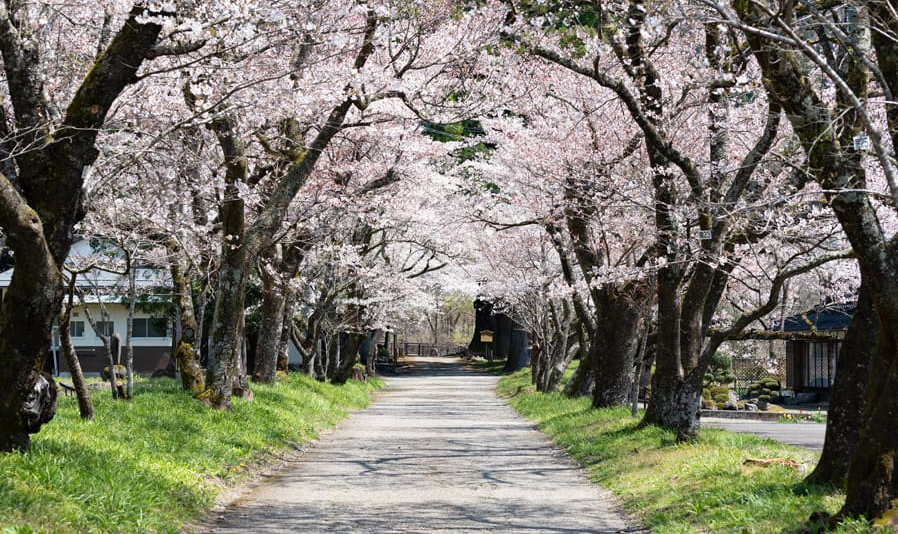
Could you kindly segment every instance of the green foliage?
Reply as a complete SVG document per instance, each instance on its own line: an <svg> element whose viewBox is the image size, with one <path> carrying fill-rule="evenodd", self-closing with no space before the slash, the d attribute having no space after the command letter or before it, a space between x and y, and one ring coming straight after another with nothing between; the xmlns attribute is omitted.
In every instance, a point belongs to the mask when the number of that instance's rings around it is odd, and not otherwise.
<svg viewBox="0 0 898 534"><path fill-rule="evenodd" d="M704 383L705 387L716 385L724 385L733 383L736 379L732 365L732 357L724 351L717 351L711 358L707 371L704 377Z"/></svg>
<svg viewBox="0 0 898 534"><path fill-rule="evenodd" d="M421 125L425 135L439 142L457 142L482 136L486 133L478 120L464 120L453 123L435 123L422 120ZM495 146L491 144L480 142L475 142L467 146L462 147L451 152L452 157L460 164L478 157L489 155Z"/></svg>
<svg viewBox="0 0 898 534"><path fill-rule="evenodd" d="M560 394L538 394L530 386L527 370L502 378L497 387L498 393L509 396L512 407L534 422L560 446L588 469L593 481L614 492L628 511L636 516L655 534L680 534L706 532L758 534L796 532L814 510L836 512L845 497L833 487L803 484L803 474L785 466L760 468L743 465L744 458L770 458L785 457L812 464L816 461L817 453L750 435L703 428L700 438L695 443L676 444L674 432L651 426L641 428L625 409L594 410L590 406L590 399L569 399ZM859 521L849 521L832 531L839 534L873 532L869 526Z"/></svg>
<svg viewBox="0 0 898 534"><path fill-rule="evenodd" d="M778 398L781 387L780 382L774 378L766 378L757 382L750 384L747 391L747 395L751 398L756 398L769 402L773 402Z"/></svg>
<svg viewBox="0 0 898 534"><path fill-rule="evenodd" d="M139 382L133 402L112 401L108 390L94 393L97 422L81 421L74 397L59 397L59 410L53 422L35 436L32 451L19 454L0 454L0 532L24 533L83 534L182 533L182 525L210 507L224 485L246 479L248 466L315 437L320 429L333 426L351 410L367 406L370 392L381 384L377 381L350 382L343 386L326 385L298 374L293 374L274 385L251 384L256 399L252 402L234 399L231 412L210 410L180 390L180 383L166 378Z"/></svg>
<svg viewBox="0 0 898 534"><path fill-rule="evenodd" d="M729 388L725 386L714 386L709 388L710 398L718 407L722 407L725 402L729 399Z"/></svg>

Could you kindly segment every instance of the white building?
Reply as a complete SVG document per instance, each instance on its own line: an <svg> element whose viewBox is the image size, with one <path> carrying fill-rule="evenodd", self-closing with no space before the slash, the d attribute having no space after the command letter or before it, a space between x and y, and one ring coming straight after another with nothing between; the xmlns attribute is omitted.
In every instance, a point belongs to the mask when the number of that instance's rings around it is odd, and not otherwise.
<svg viewBox="0 0 898 534"><path fill-rule="evenodd" d="M139 299L133 319L134 372L148 375L167 366L172 352L172 339L171 326L165 310L171 299L166 289L171 287L168 270L156 268L137 268L135 279ZM122 362L124 362L129 305L127 300L128 276L116 272L95 268L76 277L77 285L84 295L92 317L101 332L108 335L118 333L122 340ZM108 364L103 343L88 321L77 297L70 321L72 342L86 375L98 375ZM66 264L74 268L92 265L115 266L122 252L96 240L82 239L73 244ZM59 337L54 334L52 348L45 368L55 374L67 374L68 370L63 357L59 353ZM12 269L0 273L0 300L4 297L12 276Z"/></svg>

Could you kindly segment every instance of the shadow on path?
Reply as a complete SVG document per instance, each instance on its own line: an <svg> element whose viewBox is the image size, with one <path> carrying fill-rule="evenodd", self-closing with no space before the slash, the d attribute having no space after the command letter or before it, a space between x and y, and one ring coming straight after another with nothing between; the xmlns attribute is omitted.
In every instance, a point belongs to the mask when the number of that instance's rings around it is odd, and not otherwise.
<svg viewBox="0 0 898 534"><path fill-rule="evenodd" d="M338 430L326 436L290 469L277 476L231 508L212 526L211 533L230 534L249 532L268 534L292 532L394 534L487 533L605 534L637 531L615 512L608 496L589 482L580 469L550 445L547 439L493 394L497 378L468 368L456 357L406 359L407 373L387 380L389 387L369 409L355 414Z"/></svg>

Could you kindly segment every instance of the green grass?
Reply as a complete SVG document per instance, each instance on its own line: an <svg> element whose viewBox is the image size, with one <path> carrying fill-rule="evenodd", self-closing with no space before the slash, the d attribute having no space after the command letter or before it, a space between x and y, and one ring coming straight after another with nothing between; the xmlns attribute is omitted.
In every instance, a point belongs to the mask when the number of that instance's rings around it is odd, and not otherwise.
<svg viewBox="0 0 898 534"><path fill-rule="evenodd" d="M538 424L540 428L588 470L593 480L618 496L627 511L633 514L656 534L715 533L760 534L797 532L813 511L819 510L838 511L844 496L832 487L802 484L804 474L783 466L764 468L742 465L745 458L791 458L812 467L818 457L815 453L754 436L704 428L696 443L676 444L674 433L655 427L636 429L637 421L624 409L594 410L587 399L570 399L558 394L538 394L530 386L529 368L502 379L496 388L499 394L510 398L511 405L523 415ZM843 534L873 532L864 522L851 522L834 531Z"/></svg>
<svg viewBox="0 0 898 534"><path fill-rule="evenodd" d="M342 387L319 383L299 374L291 374L285 381L269 386L254 384L255 401L234 400L231 412L209 410L180 390L179 384L170 378L140 381L132 403L111 400L108 390L92 394L98 420L92 423L79 420L74 397L60 397L57 416L34 439L32 449L26 453L0 454L0 532L81 533L178 533L184 523L193 520L214 503L216 497L225 486L248 478L247 467L316 437L318 430L331 427L348 414L348 410L367 407L371 392L382 385L379 381L350 382Z"/></svg>
<svg viewBox="0 0 898 534"><path fill-rule="evenodd" d="M486 372L490 374L499 375L503 374L503 370L505 363L504 359L500 360L496 359L491 363L486 360L481 360L470 360L469 363L473 368Z"/></svg>

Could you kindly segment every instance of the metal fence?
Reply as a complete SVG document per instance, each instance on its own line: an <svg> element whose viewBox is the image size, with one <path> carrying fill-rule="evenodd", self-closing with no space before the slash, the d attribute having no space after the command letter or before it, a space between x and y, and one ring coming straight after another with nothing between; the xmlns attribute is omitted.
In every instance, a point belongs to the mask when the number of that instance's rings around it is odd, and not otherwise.
<svg viewBox="0 0 898 534"><path fill-rule="evenodd" d="M450 344L413 343L412 343L400 343L401 355L428 356L443 356L459 354L463 354L466 348L464 345Z"/></svg>

